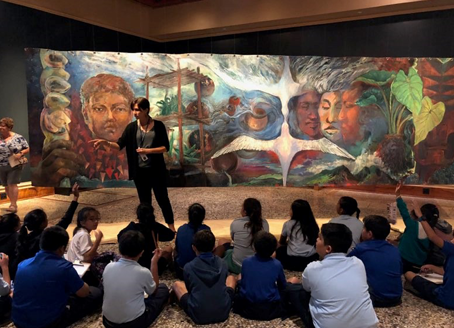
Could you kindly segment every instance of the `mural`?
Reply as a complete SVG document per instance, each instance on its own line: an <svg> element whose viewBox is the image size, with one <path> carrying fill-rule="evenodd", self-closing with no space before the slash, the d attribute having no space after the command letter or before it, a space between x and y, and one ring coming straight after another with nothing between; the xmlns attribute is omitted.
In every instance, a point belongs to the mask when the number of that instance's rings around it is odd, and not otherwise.
<svg viewBox="0 0 454 328"><path fill-rule="evenodd" d="M280 185L289 186L321 185L390 184L405 176L408 183L453 184L454 178L454 59L422 58L346 58L191 54L179 55L84 52L64 52L41 49L26 49L32 181L35 186L67 186L76 179L83 187L108 187L129 186L125 152L106 149L95 150L88 142L95 137L116 142L125 127L133 118L129 105L133 97L146 96L152 105L151 117L164 122L168 129L171 148L165 156L170 175L170 186Z"/></svg>

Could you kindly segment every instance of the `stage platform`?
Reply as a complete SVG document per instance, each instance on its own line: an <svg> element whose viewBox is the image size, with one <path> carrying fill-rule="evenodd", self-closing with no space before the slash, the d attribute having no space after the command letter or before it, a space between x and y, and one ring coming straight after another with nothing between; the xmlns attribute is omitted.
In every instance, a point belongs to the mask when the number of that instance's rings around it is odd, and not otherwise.
<svg viewBox="0 0 454 328"><path fill-rule="evenodd" d="M395 202L395 196L391 194L361 191L349 189L345 190L330 188L324 188L317 190L310 188L272 187L244 187L216 188L200 187L198 188L169 188L169 195L175 215L176 228L187 221L187 209L193 202L200 202L206 209L206 224L210 226L217 237L228 237L230 222L239 217L242 203L247 197L254 197L260 200L263 210L263 217L269 220L272 234L280 234L283 222L289 219L289 211L291 203L297 198L308 200L320 225L336 215L336 203L341 196L347 195L357 199L361 213L361 218L367 215L376 214L387 216L387 203ZM132 188L108 188L81 192L78 210L86 206L94 206L100 211L102 220L99 227L104 233L104 243L115 242L117 233L131 221L135 219L135 210L138 204L136 190ZM19 209L18 214L22 219L27 212L36 208L43 208L48 214L50 223L54 224L63 216L71 201L73 196L55 195L48 195L18 201ZM417 200L420 205L430 201L438 206L440 210L440 217L446 219L454 226L454 201L442 199L409 196L403 195L410 208L413 200ZM154 199L155 213L158 221L163 222L162 214ZM398 221L394 227L403 231L404 227L403 222L398 215ZM9 205L5 203L1 213ZM71 226L68 230L73 231Z"/></svg>

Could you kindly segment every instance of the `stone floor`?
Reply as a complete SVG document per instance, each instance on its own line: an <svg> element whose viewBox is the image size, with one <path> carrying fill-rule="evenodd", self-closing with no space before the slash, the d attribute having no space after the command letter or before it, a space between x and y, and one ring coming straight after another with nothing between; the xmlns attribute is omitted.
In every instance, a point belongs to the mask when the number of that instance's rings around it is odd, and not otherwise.
<svg viewBox="0 0 454 328"><path fill-rule="evenodd" d="M176 226L183 224L187 219L187 207L194 202L201 202L207 210L206 222L217 236L227 235L230 221L240 216L242 201L249 196L261 200L264 218L270 220L272 233L279 234L283 223L289 216L289 209L293 200L300 198L308 200L320 224L336 215L335 205L340 197L346 195L356 198L361 210L361 217L371 214L387 215L386 204L394 201L394 195L388 195L327 189L317 191L303 188L263 187L258 188L236 187L232 188L169 188L169 195L175 214ZM103 223L100 227L106 236L105 242L114 241L118 231L134 218L135 209L138 203L135 189L101 189L93 191L81 192L79 209L85 206L94 206L100 211ZM405 291L403 297L403 304L397 307L388 309L375 309L380 321L379 328L416 327L454 327L454 312L437 307ZM18 215L22 218L29 211L36 208L43 208L47 212L51 223L55 223L65 212L72 198L68 196L54 195L33 199L20 201ZM205 327L303 327L301 321L293 318L284 321L260 322L246 320L232 313L229 319L222 324L210 325ZM166 308L153 326L160 327L197 327L175 304ZM419 198L417 203L432 202L440 208L440 216L454 225L454 201L432 199L427 200ZM102 327L101 314L95 314L79 322L71 327L86 327L91 328ZM173 274L165 273L161 280L169 286L174 280ZM117 245L107 243L101 246L103 250L117 250ZM299 272L286 272L287 277L300 276ZM402 220L400 218L395 226L403 231ZM162 215L159 208L156 212L158 220L162 221ZM414 198L404 197L409 205ZM8 327L14 327L11 323Z"/></svg>

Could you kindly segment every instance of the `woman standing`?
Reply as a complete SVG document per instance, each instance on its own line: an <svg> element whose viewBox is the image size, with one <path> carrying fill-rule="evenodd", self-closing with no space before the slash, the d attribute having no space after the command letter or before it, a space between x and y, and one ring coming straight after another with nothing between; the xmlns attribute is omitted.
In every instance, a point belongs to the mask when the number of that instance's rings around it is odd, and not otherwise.
<svg viewBox="0 0 454 328"><path fill-rule="evenodd" d="M143 204L151 204L152 197L151 190L155 192L155 197L162 211L165 220L171 230L175 231L174 224L174 217L167 191L167 183L166 179L167 175L163 154L169 150L169 142L165 126L162 122L154 120L149 116L150 108L150 103L146 98L140 97L133 101L131 105L131 109L137 121L128 124L118 142L113 142L102 139L95 139L89 142L94 143L94 148L97 149L101 146L122 150L126 146L129 174L129 179L134 180L137 190L140 202Z"/></svg>
<svg viewBox="0 0 454 328"><path fill-rule="evenodd" d="M29 146L24 137L12 131L15 122L9 117L0 119L0 179L3 186L5 186L6 193L10 201L10 205L7 210L8 211L13 213L17 212L18 187L17 184L20 183L23 166L26 161L25 154L29 153Z"/></svg>

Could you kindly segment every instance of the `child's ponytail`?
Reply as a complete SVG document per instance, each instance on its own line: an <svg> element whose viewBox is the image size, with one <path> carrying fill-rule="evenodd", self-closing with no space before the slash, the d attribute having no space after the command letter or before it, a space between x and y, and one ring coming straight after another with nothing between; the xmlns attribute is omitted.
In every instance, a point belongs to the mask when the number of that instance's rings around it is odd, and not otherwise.
<svg viewBox="0 0 454 328"><path fill-rule="evenodd" d="M250 229L251 241L251 245L253 244L254 238L257 233L258 232L263 229L262 214L261 204L257 199L253 198L247 198L243 204L243 208L246 214L249 218L249 221L243 227Z"/></svg>
<svg viewBox="0 0 454 328"><path fill-rule="evenodd" d="M359 219L361 210L358 208L358 204L356 200L354 198L346 196L344 196L339 199L338 207L342 210L342 214L351 216L356 213L356 218Z"/></svg>

